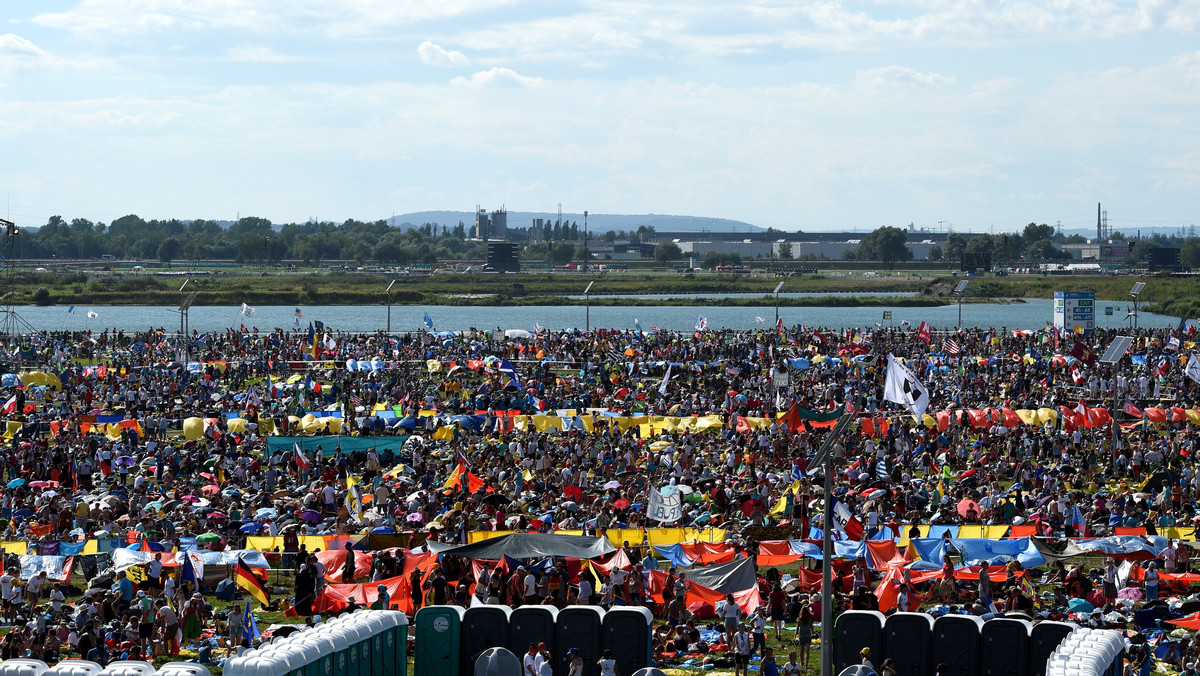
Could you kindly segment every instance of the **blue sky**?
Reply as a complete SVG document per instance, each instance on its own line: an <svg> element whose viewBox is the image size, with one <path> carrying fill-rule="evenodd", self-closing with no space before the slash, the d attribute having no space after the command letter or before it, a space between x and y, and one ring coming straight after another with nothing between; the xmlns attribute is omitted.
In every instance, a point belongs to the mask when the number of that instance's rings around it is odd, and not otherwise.
<svg viewBox="0 0 1200 676"><path fill-rule="evenodd" d="M1032 220L1088 228L1101 200L1115 229L1166 228L1195 223L1200 172L1200 0L1112 1L905 0L872 2L468 0L9 0L0 34L0 184L14 221L35 226L53 214L107 221L122 215L225 219L254 214L275 221L373 219L411 211L506 206L511 210L683 214L723 217L791 230L947 224L958 230L1014 229Z"/></svg>

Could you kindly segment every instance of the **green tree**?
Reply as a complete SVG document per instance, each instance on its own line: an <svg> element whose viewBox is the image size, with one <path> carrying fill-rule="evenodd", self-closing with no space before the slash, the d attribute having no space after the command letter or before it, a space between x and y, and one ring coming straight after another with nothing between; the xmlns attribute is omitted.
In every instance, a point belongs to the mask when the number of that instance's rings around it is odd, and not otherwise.
<svg viewBox="0 0 1200 676"><path fill-rule="evenodd" d="M1050 239L1044 238L1034 242L1028 246L1026 255L1027 259L1034 261L1045 261L1064 260L1064 258L1071 258L1070 254L1059 249L1054 246Z"/></svg>
<svg viewBox="0 0 1200 676"><path fill-rule="evenodd" d="M1029 249L1033 244L1042 240L1051 240L1054 236L1054 227L1046 224L1037 224L1032 222L1025 226L1022 236L1022 243L1025 249Z"/></svg>
<svg viewBox="0 0 1200 676"><path fill-rule="evenodd" d="M654 259L664 263L681 259L683 255L681 248L674 241L663 241L656 246L654 252Z"/></svg>
<svg viewBox="0 0 1200 676"><path fill-rule="evenodd" d="M966 243L966 239L961 235L957 233L948 233L943 250L944 257L950 261L957 263L965 249Z"/></svg>
<svg viewBox="0 0 1200 676"><path fill-rule="evenodd" d="M778 257L782 259L789 260L793 259L793 250L791 242L784 241L779 243L778 248Z"/></svg>
<svg viewBox="0 0 1200 676"><path fill-rule="evenodd" d="M1200 239L1194 238L1190 238L1185 241L1181 247L1181 264L1186 267L1193 268L1200 267Z"/></svg>
<svg viewBox="0 0 1200 676"><path fill-rule="evenodd" d="M944 255L942 247L936 245L929 248L928 260L942 260Z"/></svg>
<svg viewBox="0 0 1200 676"><path fill-rule="evenodd" d="M575 252L575 247L568 242L555 242L548 247L547 256L548 260L554 265L558 266L565 265L571 262Z"/></svg>
<svg viewBox="0 0 1200 676"><path fill-rule="evenodd" d="M864 237L858 248L860 260L864 259L880 261L886 269L892 270L896 262L912 260L912 251L906 246L907 235L903 229L892 226L884 226L875 230Z"/></svg>
<svg viewBox="0 0 1200 676"><path fill-rule="evenodd" d="M163 263L169 263L175 260L179 255L182 249L182 244L180 240L174 237L169 237L162 240L157 249L157 256L159 261Z"/></svg>

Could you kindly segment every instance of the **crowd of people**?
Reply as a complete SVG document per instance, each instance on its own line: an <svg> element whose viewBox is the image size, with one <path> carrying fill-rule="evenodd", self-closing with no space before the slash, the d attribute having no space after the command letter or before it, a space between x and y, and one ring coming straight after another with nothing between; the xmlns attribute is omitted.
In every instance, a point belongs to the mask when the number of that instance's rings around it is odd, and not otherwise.
<svg viewBox="0 0 1200 676"><path fill-rule="evenodd" d="M668 567L644 539L624 543L631 570L582 576L564 566L485 569L486 580L473 575L470 562L444 556L435 573L406 568L405 558L420 542L467 543L475 531L569 532L600 536L652 527L723 530L739 557L758 554L755 539L736 536L750 528L785 528L792 539L817 541L822 521L822 480L811 461L823 445L832 456L837 500L862 527L861 539L914 538L923 526L1025 526L1046 539L1112 536L1132 527L1182 540L1153 549L1160 564L1135 579L1116 574L1116 562L1081 559L1028 572L1017 562L955 579L971 562L951 546L930 572L906 569L888 609L978 613L1013 612L1080 621L1070 601L1100 591L1098 620L1132 609L1117 582L1138 586L1146 602L1187 588L1157 575L1190 570L1200 476L1195 467L1200 386L1188 373L1192 329L1140 329L1116 368L1097 361L1116 333L1062 333L1054 329L919 331L913 327L835 330L798 326L748 331L542 331L519 338L481 329L458 333L350 334L329 330L231 330L179 338L161 330L34 334L2 383L7 442L1 455L3 539L44 553L43 545L113 538L170 552L194 546L215 550L243 550L249 537L281 536L282 568L296 573L294 607L307 614L326 581L379 580L411 575L411 603L588 603L649 605L666 621L657 636L659 651L687 655L720 643L741 655L739 626L789 635L805 665L823 600L791 576L760 565L762 610L747 614L733 602L722 605L722 636L700 639L693 611L681 605L687 575L672 569L666 595L648 571ZM17 627L0 642L0 658L29 654L143 658L177 652L219 622L199 587L153 561L135 585L121 573L69 604L72 580L22 579L11 557L0 583L4 620ZM370 566L331 571L299 539L315 535L350 536L361 533L411 535L410 546L373 554ZM886 573L862 560L838 564L836 608L878 608ZM898 357L929 392L929 409L917 416L884 397L888 354ZM683 497L678 518L657 521L646 512L655 492ZM837 439L829 439L832 413L849 411L854 423ZM1185 643L1171 659L1184 667L1197 651ZM268 441L297 437L284 447Z"/></svg>

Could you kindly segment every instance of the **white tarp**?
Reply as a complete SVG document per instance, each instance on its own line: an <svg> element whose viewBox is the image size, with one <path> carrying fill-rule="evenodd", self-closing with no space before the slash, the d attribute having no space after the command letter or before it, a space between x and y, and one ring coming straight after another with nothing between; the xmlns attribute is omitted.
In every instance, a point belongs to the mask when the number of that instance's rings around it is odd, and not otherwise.
<svg viewBox="0 0 1200 676"><path fill-rule="evenodd" d="M234 565L240 557L251 568L269 568L266 558L261 552L250 550L236 550L217 552L202 550L190 550L194 565L197 560L205 565ZM119 572L135 566L149 563L157 552L150 552L118 548L111 553L114 569ZM184 552L176 552L164 554L162 559L166 565L182 564ZM197 574L203 575L202 570L197 570Z"/></svg>
<svg viewBox="0 0 1200 676"><path fill-rule="evenodd" d="M20 576L21 580L28 580L36 576L41 572L45 571L48 579L57 582L62 582L69 579L74 563L74 557L23 555L19 556Z"/></svg>

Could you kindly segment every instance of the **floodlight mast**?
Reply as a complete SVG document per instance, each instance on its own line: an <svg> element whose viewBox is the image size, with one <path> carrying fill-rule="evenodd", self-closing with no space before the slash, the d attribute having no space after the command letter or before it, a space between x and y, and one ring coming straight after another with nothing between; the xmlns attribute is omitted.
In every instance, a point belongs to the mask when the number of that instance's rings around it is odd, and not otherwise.
<svg viewBox="0 0 1200 676"><path fill-rule="evenodd" d="M584 290L583 294L585 297L585 333L590 333L590 290L594 284L594 280L591 280Z"/></svg>
<svg viewBox="0 0 1200 676"><path fill-rule="evenodd" d="M1117 447L1118 437L1116 417L1116 413L1120 408L1119 398L1120 394L1117 385L1120 364L1121 360L1132 344L1133 338L1128 336L1117 336L1106 350L1100 359L1101 363L1109 364L1112 369L1112 381L1113 408L1110 414L1111 421L1110 440L1110 460L1115 468L1118 451Z"/></svg>
<svg viewBox="0 0 1200 676"><path fill-rule="evenodd" d="M969 280L961 280L954 291L954 292L958 297L958 327L961 331L962 325L962 298Z"/></svg>
<svg viewBox="0 0 1200 676"><path fill-rule="evenodd" d="M778 327L779 319L779 294L785 283L784 281L780 281L773 291L774 296L775 300L775 318L776 324Z"/></svg>
<svg viewBox="0 0 1200 676"><path fill-rule="evenodd" d="M391 316L392 298L391 291L397 280L393 279L386 288L385 292L387 300L387 316L386 331L390 336L391 328Z"/></svg>

